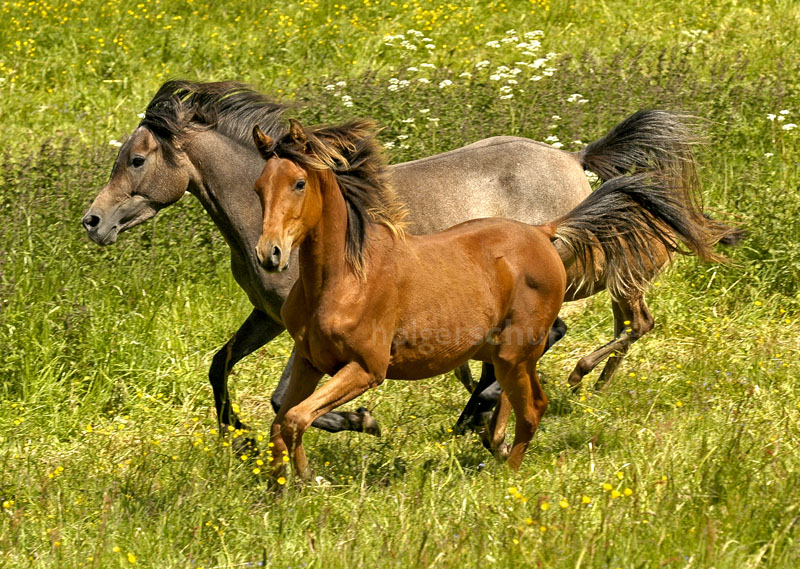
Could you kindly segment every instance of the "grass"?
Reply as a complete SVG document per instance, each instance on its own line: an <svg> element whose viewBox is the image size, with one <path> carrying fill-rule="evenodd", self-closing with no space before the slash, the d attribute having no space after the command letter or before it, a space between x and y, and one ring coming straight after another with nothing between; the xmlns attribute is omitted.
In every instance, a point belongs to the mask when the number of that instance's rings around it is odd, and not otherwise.
<svg viewBox="0 0 800 569"><path fill-rule="evenodd" d="M226 567L477 566L702 568L797 567L800 560L798 338L800 130L783 128L800 118L798 8L794 2L621 2L405 2L221 4L143 2L128 7L90 1L0 3L0 116L6 141L0 161L0 427L0 567ZM84 239L79 216L107 177L116 149L107 143L128 133L159 84L172 75L203 80L241 78L278 97L301 102L296 114L309 124L370 115L387 127L381 136L395 162L442 151L494 134L519 134L577 149L641 107L685 109L705 118L708 144L697 149L708 209L745 224L751 234L722 267L680 258L648 296L658 327L634 346L608 391L571 394L564 381L579 356L610 339L611 315L605 294L590 300L568 316L569 334L542 362L551 404L518 475L493 462L475 436L455 437L449 432L467 396L451 376L415 383L389 383L361 397L385 429L380 440L354 434L309 433L305 443L320 483L270 493L255 455L243 460L230 446L237 436L219 437L206 378L210 359L249 313L248 300L231 279L225 243L197 203L187 197L103 250ZM269 396L292 346L285 334L241 363L231 379L237 403L258 435L270 427ZM524 57L509 29L542 42Z"/></svg>

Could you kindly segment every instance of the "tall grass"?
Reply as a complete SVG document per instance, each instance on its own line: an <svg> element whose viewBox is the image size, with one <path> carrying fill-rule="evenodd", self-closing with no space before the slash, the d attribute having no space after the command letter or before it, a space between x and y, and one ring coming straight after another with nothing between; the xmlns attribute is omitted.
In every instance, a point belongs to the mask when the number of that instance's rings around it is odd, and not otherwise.
<svg viewBox="0 0 800 569"><path fill-rule="evenodd" d="M239 5L147 2L127 7L90 0L82 3L4 2L0 30L0 116L6 141L0 163L0 511L0 566L17 567L321 567L497 566L574 567L797 567L800 561L798 336L800 132L785 126L800 122L796 5L792 2L546 2L374 3L307 2ZM450 430L467 396L451 376L413 383L391 382L361 397L384 427L380 440L357 434L308 433L306 443L317 481L276 494L268 490L260 458L231 452L238 434L218 435L206 375L211 357L250 312L247 300L231 279L226 244L193 197L186 197L109 248L98 248L83 237L78 219L111 170L115 148L107 142L124 137L159 84L172 75L205 80L236 78L252 82L278 97L300 102L295 114L308 124L369 115L387 127L381 136L393 161L412 159L497 134L517 134L577 150L641 107L684 109L703 118L708 144L697 148L707 209L747 227L750 236L719 267L681 258L648 295L658 327L633 347L614 383L603 394L570 392L564 380L579 356L610 339L612 323L608 297L600 294L569 314L570 333L541 363L551 404L519 475L494 462L474 435L455 438ZM236 401L258 437L273 418L268 398L291 348L285 335L240 363L231 379Z"/></svg>

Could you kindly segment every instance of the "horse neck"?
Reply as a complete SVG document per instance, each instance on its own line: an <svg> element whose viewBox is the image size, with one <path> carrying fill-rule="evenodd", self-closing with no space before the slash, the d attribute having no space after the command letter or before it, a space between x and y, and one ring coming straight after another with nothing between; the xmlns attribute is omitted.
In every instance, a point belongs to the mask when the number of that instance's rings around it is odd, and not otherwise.
<svg viewBox="0 0 800 569"><path fill-rule="evenodd" d="M300 279L303 284L307 306L319 304L326 294L336 289L352 271L347 265L345 257L347 226L347 209L344 198L335 177L330 170L324 171L311 171L321 195L322 211L320 220L300 245L299 251Z"/></svg>
<svg viewBox="0 0 800 569"><path fill-rule="evenodd" d="M212 130L205 130L191 134L181 147L198 172L199 178L188 190L195 195L223 235L231 250L232 257L235 261L233 268L237 281L244 288L255 305L279 319L280 307L292 284L291 279L278 277L261 269L255 253L255 249L262 227L261 206L253 187L263 168L264 162L255 149L243 146Z"/></svg>

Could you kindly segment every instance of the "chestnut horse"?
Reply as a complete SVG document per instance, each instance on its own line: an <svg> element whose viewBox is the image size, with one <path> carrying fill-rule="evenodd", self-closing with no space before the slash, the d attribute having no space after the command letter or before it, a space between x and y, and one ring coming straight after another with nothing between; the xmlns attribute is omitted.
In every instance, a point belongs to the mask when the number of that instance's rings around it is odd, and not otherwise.
<svg viewBox="0 0 800 569"><path fill-rule="evenodd" d="M416 380L445 373L473 358L493 365L503 391L483 439L489 448L516 471L548 404L537 376L536 366L567 289L567 266L579 265L589 284L601 270L613 298L645 288L659 259L651 253L654 242L668 251L677 251L679 241L704 259L717 259L711 249L716 240L699 212L661 179L649 180L641 175L618 177L600 187L568 214L547 224L535 226L499 218L476 219L428 236L415 236L403 232L404 209L387 182L387 173L371 121L307 130L293 120L288 133L276 140L253 128L257 148L267 162L255 185L263 210L263 226L255 254L267 272L286 271L296 248L299 276L280 312L297 348L288 390L271 429L273 469L283 470L283 451L287 452L299 477L307 477L309 470L301 436L315 419L389 379ZM512 408L517 419L512 447L504 443L506 425ZM324 374L332 378L315 391Z"/></svg>

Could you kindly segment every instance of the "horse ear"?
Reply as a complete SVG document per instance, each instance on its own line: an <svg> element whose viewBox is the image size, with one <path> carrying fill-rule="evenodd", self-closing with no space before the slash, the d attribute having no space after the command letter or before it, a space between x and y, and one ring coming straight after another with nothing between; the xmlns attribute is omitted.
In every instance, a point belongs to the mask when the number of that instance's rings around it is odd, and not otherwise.
<svg viewBox="0 0 800 569"><path fill-rule="evenodd" d="M306 134L304 129L300 122L295 119L289 119L290 125L289 131L289 135L294 142L304 147L305 147L307 140Z"/></svg>
<svg viewBox="0 0 800 569"><path fill-rule="evenodd" d="M274 139L262 132L257 124L253 129L253 136L256 147L264 159L266 160L274 149Z"/></svg>

